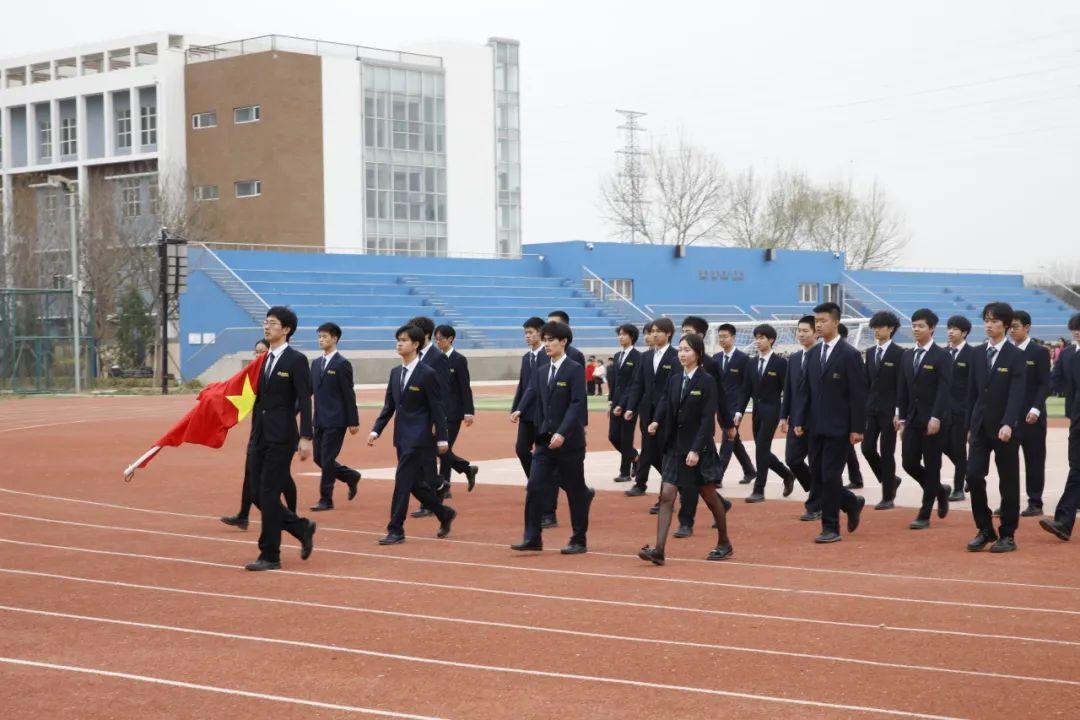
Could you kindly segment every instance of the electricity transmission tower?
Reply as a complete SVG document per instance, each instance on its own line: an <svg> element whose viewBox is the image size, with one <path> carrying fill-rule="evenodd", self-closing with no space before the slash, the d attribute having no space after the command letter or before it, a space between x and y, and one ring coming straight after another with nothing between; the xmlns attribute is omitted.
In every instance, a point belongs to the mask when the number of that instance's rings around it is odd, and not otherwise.
<svg viewBox="0 0 1080 720"><path fill-rule="evenodd" d="M647 113L630 110L616 109L617 113L623 116L623 122L616 128L625 133L625 144L618 152L620 169L618 176L622 185L622 197L633 220L631 224L631 243L636 243L636 231L643 219L643 208L645 201L645 176L642 159L645 154L638 142L638 134L646 130L637 123L639 118L644 117Z"/></svg>

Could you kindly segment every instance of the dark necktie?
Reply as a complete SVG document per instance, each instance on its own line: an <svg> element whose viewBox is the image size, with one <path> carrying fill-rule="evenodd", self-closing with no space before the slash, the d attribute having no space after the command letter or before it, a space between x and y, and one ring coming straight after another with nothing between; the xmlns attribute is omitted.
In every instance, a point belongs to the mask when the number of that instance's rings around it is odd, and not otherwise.
<svg viewBox="0 0 1080 720"><path fill-rule="evenodd" d="M274 363L275 357L274 353L268 351L267 358L264 363L264 369L263 378L264 382L269 382L271 375L272 368Z"/></svg>
<svg viewBox="0 0 1080 720"><path fill-rule="evenodd" d="M875 359L875 371L880 370L881 365L883 357L884 347L878 346Z"/></svg>
<svg viewBox="0 0 1080 720"><path fill-rule="evenodd" d="M406 382L408 370L407 366L402 365L401 370L401 387L400 387L402 395L403 395L406 389Z"/></svg>
<svg viewBox="0 0 1080 720"><path fill-rule="evenodd" d="M536 367L536 352L530 352L530 369L535 371Z"/></svg>
<svg viewBox="0 0 1080 720"><path fill-rule="evenodd" d="M957 348L950 348L950 354L952 362L956 363L955 362L959 352Z"/></svg>
<svg viewBox="0 0 1080 720"><path fill-rule="evenodd" d="M997 349L992 346L988 346L987 351L987 369L988 371L992 370L993 366L994 359L998 351Z"/></svg>
<svg viewBox="0 0 1080 720"><path fill-rule="evenodd" d="M327 369L329 364L329 358L324 355L322 364L321 373L323 375L325 375Z"/></svg>
<svg viewBox="0 0 1080 720"><path fill-rule="evenodd" d="M725 353L723 357L722 368L722 372L726 373L728 369L730 356Z"/></svg>
<svg viewBox="0 0 1080 720"><path fill-rule="evenodd" d="M617 367L621 369L626 353L626 351L620 351L618 354Z"/></svg>
<svg viewBox="0 0 1080 720"><path fill-rule="evenodd" d="M550 388L553 384L556 373L556 367L553 362L550 366L549 375L547 385Z"/></svg>
<svg viewBox="0 0 1080 720"><path fill-rule="evenodd" d="M821 363L821 371L824 376L825 371L825 367L827 362L828 356L829 346L823 342L822 346Z"/></svg>
<svg viewBox="0 0 1080 720"><path fill-rule="evenodd" d="M918 348L915 353L914 364L914 370L917 374L921 366L921 362L924 355L926 351L922 348Z"/></svg>
<svg viewBox="0 0 1080 720"><path fill-rule="evenodd" d="M758 369L759 377L763 377L765 370L765 360L763 357L759 359L759 364Z"/></svg>
<svg viewBox="0 0 1080 720"><path fill-rule="evenodd" d="M801 365L800 367L801 371L805 371L805 367L807 360L808 352L804 349L801 353Z"/></svg>
<svg viewBox="0 0 1080 720"><path fill-rule="evenodd" d="M688 375L684 374L682 382L680 398L680 403L686 398L688 391L690 381L690 377Z"/></svg>

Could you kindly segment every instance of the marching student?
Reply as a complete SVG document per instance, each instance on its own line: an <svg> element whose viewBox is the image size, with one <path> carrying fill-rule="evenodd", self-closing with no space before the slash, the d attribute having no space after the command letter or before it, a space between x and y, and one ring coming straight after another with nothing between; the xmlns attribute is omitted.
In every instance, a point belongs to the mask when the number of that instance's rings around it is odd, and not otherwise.
<svg viewBox="0 0 1080 720"><path fill-rule="evenodd" d="M396 331L396 349L403 363L391 370L382 409L367 440L368 446L373 446L390 420L394 418L393 442L398 460L386 535L377 541L381 546L402 543L405 539L404 526L410 494L431 510L441 523L436 537L447 537L457 513L453 508L444 505L441 495L431 486L430 478L435 472L436 454L445 454L449 446L445 411L443 407L441 382L432 366L421 361L418 354L425 341L424 331L415 325L404 325Z"/></svg>
<svg viewBox="0 0 1080 720"><path fill-rule="evenodd" d="M862 441L862 432L865 427L866 388L862 357L856 349L842 340L839 333L841 311L837 303L827 302L814 307L816 330L823 342L809 354L798 402L793 404L792 422L797 436L808 435L811 477L822 487L822 532L814 539L818 544L840 542L839 514L842 509L847 515L847 531L854 532L859 525L865 500L842 486L842 472L850 448Z"/></svg>
<svg viewBox="0 0 1080 720"><path fill-rule="evenodd" d="M774 353L773 348L777 338L777 331L770 324L763 324L754 328L753 333L759 356L750 363L745 373L733 420L738 425L750 401L753 400L753 429L757 475L752 491L744 500L748 503L764 502L765 486L770 468L783 479L783 497L789 496L794 489L795 475L771 451L772 442L780 420L783 387L787 372L787 360Z"/></svg>
<svg viewBox="0 0 1080 720"><path fill-rule="evenodd" d="M543 348L540 332L545 322L540 317L532 316L523 323L524 339L529 349L522 355L518 381L510 412L512 421L518 424L515 451L527 479L531 470L533 446L535 441L535 415L521 415L518 419L514 419L514 412L518 410L525 391L530 383L537 368L548 363L548 358Z"/></svg>
<svg viewBox="0 0 1080 720"><path fill-rule="evenodd" d="M968 551L977 552L991 545L991 553L1011 552L1017 549L1014 537L1019 521L1019 440L1017 430L1025 415L1026 362L1024 353L1006 341L1006 331L1011 325L1014 314L1010 305L1001 301L986 304L982 313L987 340L979 349L970 374L968 424L970 431L967 477L972 511L978 533L967 545ZM992 514L987 501L986 482L991 452L995 460L1002 499L999 531L995 533Z"/></svg>
<svg viewBox="0 0 1080 720"><path fill-rule="evenodd" d="M845 486L849 489L864 489L864 483L858 456L859 454L853 444L847 451L846 465L849 483ZM838 326L838 331L840 338L846 342L848 335L848 329L845 324L841 323Z"/></svg>
<svg viewBox="0 0 1080 720"><path fill-rule="evenodd" d="M1012 343L1025 354L1026 371L1024 404L1026 409L1024 420L1018 427L1019 443L1024 459L1027 506L1020 514L1025 517L1039 516L1043 514L1043 492L1045 485L1046 447L1047 433L1046 400L1050 390L1050 356L1046 349L1030 338L1031 315L1023 310L1015 310L1009 332Z"/></svg>
<svg viewBox="0 0 1080 720"><path fill-rule="evenodd" d="M438 382L436 388L445 412L446 403L450 385L450 368L449 361L445 354L439 351L432 342L435 329L435 323L431 318L424 316L418 316L410 319L404 325L419 327L424 335L424 339L418 351L418 358L420 362L429 366L435 371ZM424 468L432 473L427 478L428 483L437 494L442 495L449 491L449 486L443 487L437 466L433 464ZM418 510L411 512L411 517L417 518L430 517L434 515L431 509L422 505Z"/></svg>
<svg viewBox="0 0 1080 720"><path fill-rule="evenodd" d="M1070 368L1080 353L1080 313L1076 313L1069 318L1068 325L1073 341L1062 349L1054 363L1051 375L1052 391L1056 394L1063 395L1065 400L1065 411L1066 417L1071 417L1072 396L1074 390Z"/></svg>
<svg viewBox="0 0 1080 720"><path fill-rule="evenodd" d="M584 355L570 344L573 340L573 335L571 330L570 339L565 352L568 358L581 366L583 370L583 377L586 365L586 360ZM557 322L570 327L570 317L564 310L556 310L550 312L547 318L548 322ZM587 412L586 414L585 424L588 425Z"/></svg>
<svg viewBox="0 0 1080 720"><path fill-rule="evenodd" d="M456 338L456 331L452 326L443 324L435 329L435 342L439 350L445 354L449 362L450 382L445 402L448 430L448 451L440 457L439 473L441 486L447 489L444 497L449 498L450 474L451 469L466 476L468 493L473 490L479 468L454 453L454 446L463 424L467 427L471 427L475 419L475 409L467 358L452 346Z"/></svg>
<svg viewBox="0 0 1080 720"><path fill-rule="evenodd" d="M566 355L565 351L571 336L570 328L565 323L549 322L542 327L541 335L549 361L548 366L539 368L526 390L520 406L513 417L519 418L536 410L536 442L525 502L525 525L523 542L511 545L511 549L518 551L542 550L542 514L560 487L566 492L571 514L572 535L562 554L579 554L587 552L587 537L589 510L595 492L586 486L584 474L586 443L584 415L588 412L584 368Z"/></svg>
<svg viewBox="0 0 1080 720"><path fill-rule="evenodd" d="M861 448L863 454L882 488L882 498L874 510L893 509L899 479L896 474L896 462L895 457L897 433L894 429L894 415L897 404L897 389L900 372L899 364L904 351L892 341L900 326L900 320L893 312L878 311L870 319L868 325L872 329L877 345L866 350L865 367L867 387L867 423Z"/></svg>
<svg viewBox="0 0 1080 720"><path fill-rule="evenodd" d="M632 463L631 472L631 479L637 484L647 486L651 465L647 460L643 461L646 456L647 430L647 425L642 418L626 414L626 404L613 408L613 412L617 411L627 422L636 423L640 426L641 448L637 453L636 462ZM642 326L641 337L647 349L639 354L630 387L620 393L620 399L622 403L628 403L634 391L634 386L643 382L639 376L644 372L647 356L651 367L651 357L650 353L654 348L654 321L648 321Z"/></svg>
<svg viewBox="0 0 1080 720"><path fill-rule="evenodd" d="M646 492L649 465L661 473L661 456L653 437L648 434L647 429L667 381L678 361L676 351L670 344L675 329L670 318L662 317L652 321L652 348L642 355L640 372L636 373L626 405L623 409L625 418L630 421L640 414L642 429L639 470L634 486L624 492L627 497L644 496Z"/></svg>
<svg viewBox="0 0 1080 720"><path fill-rule="evenodd" d="M638 328L629 322L618 327L616 331L621 350L615 356L609 376L609 406L611 407L609 425L609 440L614 448L620 453L620 467L615 482L630 482L633 478L634 462L637 457L637 451L634 447L634 421L623 418L623 409L626 404L637 368L642 354L634 346L639 336Z"/></svg>
<svg viewBox="0 0 1080 720"><path fill-rule="evenodd" d="M361 476L359 472L337 462L346 432L354 436L360 430L351 363L336 351L342 332L336 323L328 322L317 327L318 345L324 355L312 361L311 369L314 403L313 425L314 429L313 457L315 463L321 470L320 495L318 503L309 508L313 511L325 511L333 509L333 490L336 479L348 485L348 501L354 499Z"/></svg>
<svg viewBox="0 0 1080 720"><path fill-rule="evenodd" d="M936 500L939 518L946 518L949 508L949 488L941 483L942 454L950 404L952 366L947 353L934 343L933 335L939 319L932 310L924 308L916 311L911 317L913 336L917 347L904 351L900 363L900 372L894 421L895 430L902 434L902 461L904 469L923 489L922 500L919 512L909 527L914 530L929 528L931 512Z"/></svg>
<svg viewBox="0 0 1080 720"><path fill-rule="evenodd" d="M808 437L797 435L789 421L795 412L795 407L801 400L800 388L805 375L805 369L810 354L817 343L815 328L815 317L811 315L801 317L797 325L796 338L802 348L789 356L781 406L780 431L786 435L785 463L808 494L800 521L818 521L821 516L821 486L814 483L806 460L808 453Z"/></svg>
<svg viewBox="0 0 1080 720"><path fill-rule="evenodd" d="M727 533L726 512L716 489L720 474L719 460L714 439L719 387L714 377L700 366L706 356L703 338L695 333L683 337L679 343L678 356L683 372L671 373L647 431L657 439L657 448L663 453L660 509L658 514L656 547L645 546L637 553L641 559L659 565L664 565L667 533L670 527L675 496L685 487L697 492L712 512L716 525L718 537L716 546L707 556L708 560L720 561L732 556L733 548ZM727 432L734 434L734 425Z"/></svg>
<svg viewBox="0 0 1080 720"><path fill-rule="evenodd" d="M949 416L946 421L947 436L944 440L944 453L954 465L954 478L950 502L965 502L965 489L967 470L967 458L968 430L967 417L971 367L976 358L976 350L966 342L972 327L970 321L963 315L954 315L947 320L948 344L947 350L952 368Z"/></svg>
<svg viewBox="0 0 1080 720"><path fill-rule="evenodd" d="M251 435L248 446L247 469L251 479L253 503L261 510L262 521L257 560L245 566L248 571L279 570L281 534L284 529L301 542L301 559L305 560L312 554L316 523L298 516L281 503L281 495L291 480L290 467L293 454L298 452L301 461L309 459L312 448L312 411L309 367L305 355L289 346L288 342L298 326L297 314L285 307L275 306L267 310L264 322L264 336L270 347L265 357L252 415Z"/></svg>
<svg viewBox="0 0 1080 720"><path fill-rule="evenodd" d="M1071 393L1065 397L1068 408L1070 424L1068 442L1068 454L1069 470L1065 486L1056 508L1054 518L1040 518L1040 527L1064 541L1070 540L1080 500L1080 364L1074 356L1071 362L1063 369L1058 381ZM1080 334L1080 314L1076 314L1070 321L1070 328L1075 336ZM1077 321L1075 329L1073 320Z"/></svg>
<svg viewBox="0 0 1080 720"><path fill-rule="evenodd" d="M743 380L750 357L735 346L736 336L736 328L731 323L724 323L717 328L717 337L721 350L712 357L718 366L722 389L730 405L729 410L734 415L734 405L737 401L743 385ZM739 484L748 484L756 480L757 472L743 443L737 428L734 440L724 439L719 450L722 474L725 474L732 455L737 459L743 471L743 476Z"/></svg>

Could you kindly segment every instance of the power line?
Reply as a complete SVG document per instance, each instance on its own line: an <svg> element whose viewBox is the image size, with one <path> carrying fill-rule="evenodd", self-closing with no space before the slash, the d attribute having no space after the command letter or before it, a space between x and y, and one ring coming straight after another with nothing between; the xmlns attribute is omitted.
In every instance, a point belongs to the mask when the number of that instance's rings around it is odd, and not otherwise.
<svg viewBox="0 0 1080 720"><path fill-rule="evenodd" d="M645 176L642 164L642 158L645 154L638 143L638 134L646 130L637 123L639 118L644 117L647 113L631 110L615 109L625 120L616 128L625 133L625 143L623 148L617 151L617 155L621 156L620 169L618 175L622 189L622 198L631 216L631 243L636 242L636 230L643 218L645 198Z"/></svg>

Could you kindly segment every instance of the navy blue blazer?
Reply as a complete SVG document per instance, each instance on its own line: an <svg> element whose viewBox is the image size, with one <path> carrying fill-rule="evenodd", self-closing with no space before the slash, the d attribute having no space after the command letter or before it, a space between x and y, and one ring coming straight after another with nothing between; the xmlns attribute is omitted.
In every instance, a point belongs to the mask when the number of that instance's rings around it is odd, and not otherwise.
<svg viewBox="0 0 1080 720"><path fill-rule="evenodd" d="M530 351L522 355L519 373L519 379L511 407L511 412L519 411L525 391L531 383L535 372L531 366ZM536 354L536 369L547 366L550 361L542 346ZM535 422L535 406L531 415L522 414L520 421L527 422Z"/></svg>
<svg viewBox="0 0 1080 720"><path fill-rule="evenodd" d="M335 353L327 367L325 363L325 356L315 359L311 365L311 377L314 401L313 425L317 428L336 428L355 427L359 425L359 418L354 387L352 364L339 353Z"/></svg>
<svg viewBox="0 0 1080 720"><path fill-rule="evenodd" d="M900 418L914 428L925 429L931 418L937 418L943 425L949 422L950 397L952 381L952 362L947 352L935 343L927 351L921 359L917 373L915 367L915 349L904 350L900 361L896 408Z"/></svg>
<svg viewBox="0 0 1080 720"><path fill-rule="evenodd" d="M632 346L629 350L621 351L615 357L614 372L609 373L609 400L614 407L625 407L631 391L635 374L640 364L642 353ZM619 365L623 352L626 356Z"/></svg>
<svg viewBox="0 0 1080 720"><path fill-rule="evenodd" d="M1026 418L1027 412L1034 408L1040 412L1040 418L1046 418L1046 400L1050 391L1050 354L1045 348L1038 344L1034 340L1030 340L1024 352L1027 369L1024 405L1023 412Z"/></svg>
<svg viewBox="0 0 1080 720"><path fill-rule="evenodd" d="M652 420L659 424L656 435L658 447L664 450L674 449L680 457L692 451L702 454L717 453L714 440L719 388L714 376L700 367L690 380L685 397L682 396L682 382L685 371L671 372Z"/></svg>
<svg viewBox="0 0 1080 720"><path fill-rule="evenodd" d="M950 390L950 413L953 417L952 422L963 422L966 426L968 411L970 382L972 365L976 358L976 352L974 347L966 343L959 349L956 359L952 361L952 382ZM950 353L951 348L946 348L946 354Z"/></svg>
<svg viewBox="0 0 1080 720"><path fill-rule="evenodd" d="M585 355L568 343L565 348L565 355L571 360L581 366L583 378L584 376L586 362ZM588 426L588 413L586 409L584 420L584 425Z"/></svg>
<svg viewBox="0 0 1080 720"><path fill-rule="evenodd" d="M1074 356L1069 364L1064 370L1068 377L1070 392L1066 397L1066 404L1069 408L1068 415L1071 421L1071 433L1080 425L1080 359Z"/></svg>
<svg viewBox="0 0 1080 720"><path fill-rule="evenodd" d="M801 402L793 406L792 424L809 434L830 437L846 437L851 433L862 433L866 425L866 389L863 361L860 352L841 338L830 353L823 369L821 362L824 344L820 343L810 352L801 389Z"/></svg>
<svg viewBox="0 0 1080 720"><path fill-rule="evenodd" d="M795 352L788 358L781 409L781 419L787 419L795 415L795 404L801 405L801 398L800 391L803 378L803 355L812 351L803 349Z"/></svg>
<svg viewBox="0 0 1080 720"><path fill-rule="evenodd" d="M655 409L664 390L668 378L673 373L680 373L682 369L674 346L669 345L661 358L659 366L654 372L655 349L651 349L642 354L640 361L640 370L635 376L628 401L624 409L638 414L645 428L651 420Z"/></svg>
<svg viewBox="0 0 1080 720"><path fill-rule="evenodd" d="M987 343L975 348L975 355L970 369L968 425L971 432L983 432L988 438L996 438L1001 427L1008 425L1014 429L1023 421L1029 408L1025 406L1026 382L1027 371L1025 353L1006 341L998 354L993 369L987 367L986 355Z"/></svg>
<svg viewBox="0 0 1080 720"><path fill-rule="evenodd" d="M1075 343L1071 343L1062 350L1053 368L1051 374L1051 384L1053 392L1065 396L1065 415L1071 418L1072 398L1075 388L1074 375L1071 371L1071 365L1077 364L1078 351Z"/></svg>
<svg viewBox="0 0 1080 720"><path fill-rule="evenodd" d="M742 391L747 364L751 360L746 353L736 347L733 351L726 372L723 368L723 351L719 352L713 356L720 380L720 388L723 392L731 416L737 411L736 405L739 400Z"/></svg>
<svg viewBox="0 0 1080 720"><path fill-rule="evenodd" d="M877 345L865 350L865 377L868 388L867 401L867 414L888 419L890 426L897 404L897 392L900 374L900 364L905 351L893 341L884 353L880 366L876 362Z"/></svg>
<svg viewBox="0 0 1080 720"><path fill-rule="evenodd" d="M450 364L446 355L433 344L429 344L424 351L421 359L421 363L426 364L436 371L439 383L439 387L445 408L446 397L449 392L451 382L450 377Z"/></svg>
<svg viewBox="0 0 1080 720"><path fill-rule="evenodd" d="M584 367L573 361L567 356L558 369L552 382L548 383L550 364L538 368L526 391L519 409L524 416L535 410L537 437L548 436L556 433L564 437L564 445L559 449L572 450L582 449L586 446L585 421L588 411Z"/></svg>
<svg viewBox="0 0 1080 720"><path fill-rule="evenodd" d="M755 409L768 407L777 411L781 409L783 389L787 372L787 361L774 352L770 356L765 368L764 375L759 375L757 368L759 363L758 357L751 359L743 373L743 385L740 391L736 411L744 414L751 398L753 400Z"/></svg>
<svg viewBox="0 0 1080 720"><path fill-rule="evenodd" d="M312 394L309 368L306 355L287 345L273 366L269 377L263 372L260 377L258 392L252 413L252 422L250 442L264 441L273 444L285 444L295 447L301 437L309 439L313 437L312 422ZM300 426L298 431L296 418L299 412Z"/></svg>
<svg viewBox="0 0 1080 720"><path fill-rule="evenodd" d="M381 435L390 419L396 415L393 437L394 446L403 451L434 447L439 442L446 442L448 437L446 417L437 375L430 366L419 362L408 379L406 388L402 390L401 381L404 365L399 365L391 370L383 407L374 424L373 432Z"/></svg>
<svg viewBox="0 0 1080 720"><path fill-rule="evenodd" d="M449 391L446 397L445 408L448 421L462 421L465 415L475 415L475 409L467 358L455 349L452 354L448 356L450 377Z"/></svg>

